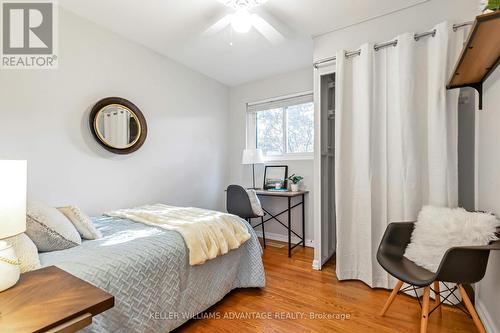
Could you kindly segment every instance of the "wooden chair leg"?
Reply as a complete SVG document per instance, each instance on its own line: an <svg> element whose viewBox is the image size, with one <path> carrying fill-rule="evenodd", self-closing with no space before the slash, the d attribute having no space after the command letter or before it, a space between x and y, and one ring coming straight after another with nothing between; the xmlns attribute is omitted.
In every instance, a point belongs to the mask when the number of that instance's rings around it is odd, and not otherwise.
<svg viewBox="0 0 500 333"><path fill-rule="evenodd" d="M486 333L486 331L474 307L468 296L466 291L463 286L459 283L458 287L464 303L467 309L471 315L476 327L480 333Z"/></svg>
<svg viewBox="0 0 500 333"><path fill-rule="evenodd" d="M422 306L421 324L420 333L426 333L427 331L429 313L430 293L430 286L426 286L424 290Z"/></svg>
<svg viewBox="0 0 500 333"><path fill-rule="evenodd" d="M440 306L439 307L440 301L441 300L440 293L440 286L439 281L435 281L434 283L435 297L435 306L439 306L438 308L437 309L439 316L440 317L442 317L442 306Z"/></svg>
<svg viewBox="0 0 500 333"><path fill-rule="evenodd" d="M381 312L380 311L380 316L384 316L387 311L393 302L397 295L403 284L403 282L402 281L398 281L396 285L393 289Z"/></svg>

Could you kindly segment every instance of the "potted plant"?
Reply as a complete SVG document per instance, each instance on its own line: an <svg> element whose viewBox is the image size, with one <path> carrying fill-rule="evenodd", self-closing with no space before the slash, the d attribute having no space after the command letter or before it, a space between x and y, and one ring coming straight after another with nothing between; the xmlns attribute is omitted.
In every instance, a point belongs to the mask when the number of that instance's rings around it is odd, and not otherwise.
<svg viewBox="0 0 500 333"><path fill-rule="evenodd" d="M481 1L481 8L483 13L486 13L493 12L500 9L500 0L485 0Z"/></svg>
<svg viewBox="0 0 500 333"><path fill-rule="evenodd" d="M293 192L297 192L299 187L299 183L303 180L303 177L295 174L293 174L287 179L290 180L292 182L291 187L291 191Z"/></svg>

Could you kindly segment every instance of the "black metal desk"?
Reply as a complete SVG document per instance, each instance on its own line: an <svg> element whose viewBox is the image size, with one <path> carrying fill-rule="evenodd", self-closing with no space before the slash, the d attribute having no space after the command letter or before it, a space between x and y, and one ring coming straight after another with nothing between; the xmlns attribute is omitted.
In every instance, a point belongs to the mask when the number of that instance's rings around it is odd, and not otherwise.
<svg viewBox="0 0 500 333"><path fill-rule="evenodd" d="M309 191L299 191L295 192L287 191L276 191L260 190L256 190L256 194L260 197L279 197L286 198L288 205L286 209L277 214L272 214L263 207L264 212L270 216L266 219L264 216L263 222L255 226L257 226L273 219L279 223L288 230L288 257L291 257L291 251L297 246L301 244L304 248L305 244L305 196ZM292 210L298 206L302 206L302 236L298 235L297 233L292 230L292 220L291 216ZM288 217L288 221L287 225L278 219L279 216L286 213L287 213ZM293 234L300 239L300 242L292 246L291 239L291 234ZM300 197L302 201L295 203L292 207L292 198L296 197Z"/></svg>

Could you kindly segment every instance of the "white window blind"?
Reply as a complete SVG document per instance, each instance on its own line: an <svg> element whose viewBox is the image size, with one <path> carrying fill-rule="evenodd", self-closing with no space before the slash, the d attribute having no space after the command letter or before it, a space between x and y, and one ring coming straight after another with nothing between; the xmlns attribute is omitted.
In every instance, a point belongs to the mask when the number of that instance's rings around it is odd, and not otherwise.
<svg viewBox="0 0 500 333"><path fill-rule="evenodd" d="M306 94L289 97L278 98L266 101L251 103L247 103L247 112L255 112L285 107L313 102L313 97L312 93L304 93Z"/></svg>

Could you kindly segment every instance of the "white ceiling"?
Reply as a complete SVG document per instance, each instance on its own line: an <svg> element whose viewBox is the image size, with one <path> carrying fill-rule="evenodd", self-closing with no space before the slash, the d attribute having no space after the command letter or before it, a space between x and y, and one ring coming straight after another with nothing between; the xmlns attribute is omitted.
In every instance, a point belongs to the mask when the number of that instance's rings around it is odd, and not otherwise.
<svg viewBox="0 0 500 333"><path fill-rule="evenodd" d="M402 9L429 0L271 0L254 10L262 16L285 36L286 40L280 44L272 44L253 29L247 34L232 33L233 46L229 46L232 29L228 28L213 36L201 35L206 29L231 10L215 0L59 0L60 5L77 14L177 61L222 83L231 86L312 65L313 44L312 37Z"/></svg>

